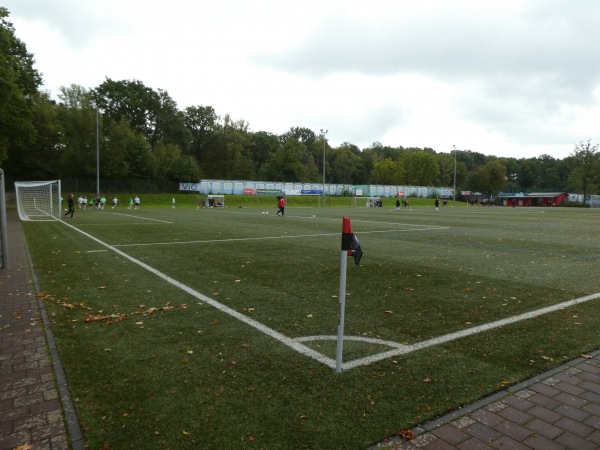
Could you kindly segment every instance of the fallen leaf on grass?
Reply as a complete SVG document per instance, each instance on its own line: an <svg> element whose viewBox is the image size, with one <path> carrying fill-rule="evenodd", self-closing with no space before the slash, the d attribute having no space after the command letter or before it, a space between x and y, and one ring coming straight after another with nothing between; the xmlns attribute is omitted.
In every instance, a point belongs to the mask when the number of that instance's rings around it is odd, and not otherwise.
<svg viewBox="0 0 600 450"><path fill-rule="evenodd" d="M412 440L414 437L414 433L412 430L408 429L400 429L397 433L397 435L403 438L408 440Z"/></svg>
<svg viewBox="0 0 600 450"><path fill-rule="evenodd" d="M434 381L433 378L428 377L426 378L422 381L432 383Z"/></svg>

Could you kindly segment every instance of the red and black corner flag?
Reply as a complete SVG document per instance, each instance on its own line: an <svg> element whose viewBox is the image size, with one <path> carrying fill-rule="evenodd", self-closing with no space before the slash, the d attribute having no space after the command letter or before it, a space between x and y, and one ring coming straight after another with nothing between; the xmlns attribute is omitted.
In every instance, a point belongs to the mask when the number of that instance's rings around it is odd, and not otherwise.
<svg viewBox="0 0 600 450"><path fill-rule="evenodd" d="M350 219L344 216L343 217L342 240L342 244L341 251L347 251L347 256L353 256L354 260L357 265L359 264L363 253L360 246L358 239L352 231Z"/></svg>

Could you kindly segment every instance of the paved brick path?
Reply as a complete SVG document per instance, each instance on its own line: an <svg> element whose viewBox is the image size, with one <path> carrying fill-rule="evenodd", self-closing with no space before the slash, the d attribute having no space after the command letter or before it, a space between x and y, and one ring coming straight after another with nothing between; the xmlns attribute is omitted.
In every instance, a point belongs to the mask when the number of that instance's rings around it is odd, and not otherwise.
<svg viewBox="0 0 600 450"><path fill-rule="evenodd" d="M59 361L51 356L55 349L51 335L47 335L46 317L42 302L38 303L21 227L15 212L9 210L8 223L8 255L7 268L0 271L0 450L19 448L54 449L83 448L79 426L68 396L61 395L66 386ZM69 443L68 432L71 437Z"/></svg>
<svg viewBox="0 0 600 450"><path fill-rule="evenodd" d="M375 445L372 449L390 448L399 449L425 449L429 450L456 449L466 450L475 449L528 449L551 450L559 449L582 450L600 449L600 350L553 370L433 421L413 430L415 437L410 441L395 439Z"/></svg>

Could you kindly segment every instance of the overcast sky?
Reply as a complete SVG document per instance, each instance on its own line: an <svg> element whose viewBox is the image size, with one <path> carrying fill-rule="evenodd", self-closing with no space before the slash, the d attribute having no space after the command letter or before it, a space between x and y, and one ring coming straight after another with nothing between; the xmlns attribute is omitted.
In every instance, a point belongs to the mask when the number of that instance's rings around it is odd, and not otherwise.
<svg viewBox="0 0 600 450"><path fill-rule="evenodd" d="M55 99L60 87L76 84L92 90L106 80L139 80L149 87L166 90L182 110L188 106L212 106L218 115L248 122L250 130L280 134L294 127L308 127L318 134L323 128L332 147L347 141L363 149L377 142L390 146L429 147L439 152L451 152L454 147L496 156L535 157L547 154L559 159L568 156L580 141L600 142L600 0L375 0L367 1L343 0L216 0L4 0L17 34L35 57L36 67L44 76L44 87Z"/></svg>

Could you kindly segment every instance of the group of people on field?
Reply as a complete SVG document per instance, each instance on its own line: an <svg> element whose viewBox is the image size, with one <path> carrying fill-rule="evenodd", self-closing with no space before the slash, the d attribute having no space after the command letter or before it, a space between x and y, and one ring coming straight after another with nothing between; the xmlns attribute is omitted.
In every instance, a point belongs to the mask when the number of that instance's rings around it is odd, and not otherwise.
<svg viewBox="0 0 600 450"><path fill-rule="evenodd" d="M104 210L107 202L106 196L100 195L88 199L88 197L80 195L77 199L77 208L85 210L89 208L92 209ZM128 209L133 209L131 208L139 209L141 201L137 195L134 197L130 197L128 205ZM115 195L112 199L112 209L116 209L119 203L119 198ZM69 207L71 202L73 203L73 212L74 210L74 195L70 194L68 201ZM70 214L70 208L65 215Z"/></svg>
<svg viewBox="0 0 600 450"><path fill-rule="evenodd" d="M409 207L409 203L407 199L402 199L402 201L399 199L397 199L395 204L396 208L395 209L396 211L400 211L400 208L403 207Z"/></svg>

